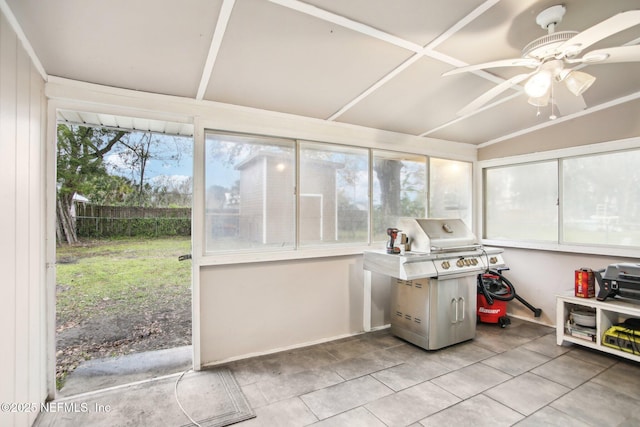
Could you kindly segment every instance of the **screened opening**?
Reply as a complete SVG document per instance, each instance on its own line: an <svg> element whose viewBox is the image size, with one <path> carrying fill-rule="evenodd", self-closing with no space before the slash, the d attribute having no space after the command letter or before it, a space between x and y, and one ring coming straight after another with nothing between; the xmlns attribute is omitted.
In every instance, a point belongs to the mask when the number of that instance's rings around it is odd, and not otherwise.
<svg viewBox="0 0 640 427"><path fill-rule="evenodd" d="M270 138L207 133L205 141L205 214L206 252L268 248L275 249L292 249L295 245L295 146L293 141Z"/></svg>
<svg viewBox="0 0 640 427"><path fill-rule="evenodd" d="M558 177L556 161L544 162L492 168L485 170L485 238L492 239L502 239L544 241L556 242L558 238Z"/></svg>
<svg viewBox="0 0 640 427"><path fill-rule="evenodd" d="M427 160L425 156L374 150L373 159L373 241L383 241L387 239L386 229L395 225L399 217L425 217L427 213Z"/></svg>

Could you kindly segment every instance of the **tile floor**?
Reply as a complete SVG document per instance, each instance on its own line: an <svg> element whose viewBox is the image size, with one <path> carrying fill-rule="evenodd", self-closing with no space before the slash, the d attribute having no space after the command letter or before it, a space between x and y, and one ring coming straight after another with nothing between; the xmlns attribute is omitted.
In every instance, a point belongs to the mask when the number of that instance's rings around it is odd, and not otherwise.
<svg viewBox="0 0 640 427"><path fill-rule="evenodd" d="M476 339L436 351L425 351L391 335L387 329L301 349L234 362L229 365L257 415L255 419L236 424L240 427L267 426L453 426L635 426L640 425L640 364L574 345L556 346L555 329L512 318L512 324L503 329L496 325L478 324Z"/></svg>
<svg viewBox="0 0 640 427"><path fill-rule="evenodd" d="M388 329L285 352L228 363L257 417L234 425L239 427L276 426L356 427L413 426L581 426L640 426L640 364L575 345L556 346L555 329L512 318L512 324L503 329L496 325L478 324L476 339L436 351L427 351L394 337ZM93 412L80 419L77 414L43 414L37 426L113 425L160 425L149 420L163 420L164 425L188 425L187 417L175 416L177 410L172 393L159 391L154 380L141 385L116 389L120 403L111 413ZM153 410L135 403L134 394L140 387L144 396L156 393L151 401ZM91 399L106 403L105 390L90 394ZM197 377L205 377L207 371L191 374Z"/></svg>

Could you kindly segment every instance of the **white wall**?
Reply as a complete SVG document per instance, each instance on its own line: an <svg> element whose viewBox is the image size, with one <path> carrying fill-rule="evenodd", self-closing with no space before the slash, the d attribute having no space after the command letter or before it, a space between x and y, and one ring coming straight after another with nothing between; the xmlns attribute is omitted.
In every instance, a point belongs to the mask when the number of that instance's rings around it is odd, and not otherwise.
<svg viewBox="0 0 640 427"><path fill-rule="evenodd" d="M46 380L46 320L44 196L45 111L44 82L34 67L4 14L0 13L0 264L1 277L0 284L0 323L2 330L2 349L0 353L0 403L32 403L38 405L47 397ZM37 412L15 413L0 411L0 426L29 426L35 419Z"/></svg>
<svg viewBox="0 0 640 427"><path fill-rule="evenodd" d="M200 301L201 355L203 365L265 353L346 336L363 331L363 268L361 255L348 256L203 267L201 273ZM382 326L388 323L388 302L389 280L383 280L375 285L372 294L372 326Z"/></svg>
<svg viewBox="0 0 640 427"><path fill-rule="evenodd" d="M554 326L556 320L555 297L558 293L574 290L574 276L575 270L585 267L597 270L606 268L608 264L623 262L638 262L638 260L624 257L578 254L553 251L506 248L504 254L505 261L510 270L503 273L512 282L518 294L535 307L543 309L541 317L536 319L530 310L516 300L509 302L507 312L512 315ZM596 283L596 293L599 287Z"/></svg>

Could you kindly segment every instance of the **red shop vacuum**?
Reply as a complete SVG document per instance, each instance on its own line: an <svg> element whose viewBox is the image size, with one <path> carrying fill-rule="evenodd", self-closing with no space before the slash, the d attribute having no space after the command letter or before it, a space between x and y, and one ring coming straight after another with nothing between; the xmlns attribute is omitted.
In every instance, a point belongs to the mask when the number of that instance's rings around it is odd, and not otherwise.
<svg viewBox="0 0 640 427"><path fill-rule="evenodd" d="M478 275L477 282L477 322L498 324L503 328L512 323L507 316L507 303L515 298L523 304L533 312L535 317L540 317L542 310L534 307L517 294L515 288L511 282L502 275L502 271L508 270L508 267L496 270L488 270L484 273Z"/></svg>

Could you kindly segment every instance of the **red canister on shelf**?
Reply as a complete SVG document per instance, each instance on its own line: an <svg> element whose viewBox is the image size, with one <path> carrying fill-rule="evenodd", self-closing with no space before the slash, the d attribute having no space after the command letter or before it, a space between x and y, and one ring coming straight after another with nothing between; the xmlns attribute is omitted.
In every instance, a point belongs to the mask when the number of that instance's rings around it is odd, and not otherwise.
<svg viewBox="0 0 640 427"><path fill-rule="evenodd" d="M593 270L588 268L582 268L575 271L575 296L585 298L591 298L595 296L595 279Z"/></svg>

